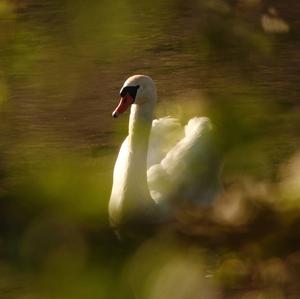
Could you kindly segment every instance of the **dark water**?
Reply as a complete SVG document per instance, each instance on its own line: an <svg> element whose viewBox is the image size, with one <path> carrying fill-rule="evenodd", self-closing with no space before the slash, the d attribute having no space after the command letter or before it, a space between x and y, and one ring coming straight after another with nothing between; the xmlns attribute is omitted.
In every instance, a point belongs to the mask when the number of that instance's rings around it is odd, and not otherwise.
<svg viewBox="0 0 300 299"><path fill-rule="evenodd" d="M293 213L299 209L299 164L298 160L300 123L299 113L300 69L299 3L293 0L283 1L244 0L236 1L210 0L118 1L79 1L63 0L41 1L2 0L0 4L0 131L0 196L1 204L0 269L6 278L3 289L0 282L0 298L8 289L11 298L18 298L23 293L39 299L41 294L47 298L96 298L119 297L122 290L129 299L131 293L127 288L116 290L113 278L126 271L140 282L139 271L159 271L147 263L142 267L140 262L152 257L152 250L161 244L160 239L141 247L138 255L124 267L123 260L134 252L128 243L119 246L108 228L107 209L113 165L120 144L126 135L128 116L112 121L111 114L117 103L120 88L126 78L134 74L147 74L155 80L159 95L157 116L172 115L179 117L182 122L195 115L208 115L216 126L219 146L224 156L224 172L222 178L226 192L225 206L238 202L237 214L226 214L218 223L219 227L206 227L210 237L189 226L184 217L182 230L189 236L195 233L198 245L209 244L212 254L190 251L190 262L207 259L218 274L216 282L222 299L246 294L244 298L266 298L270 295L274 298L288 298L296 284L292 278L298 277L299 241L291 229L298 226L297 218ZM172 238L152 263L159 266L165 256L176 256L182 273L192 266L181 255L186 255ZM263 267L280 275L293 268L290 278L282 278L274 293L262 289L247 293L261 285L259 278L250 286L243 283L259 273L266 285L272 286L278 281L271 275L262 271ZM264 198L264 203L282 212L280 220L250 199ZM281 220L277 239L258 237L256 233L264 226L268 237ZM161 285L152 279L153 286L141 298L157 298ZM223 232L228 229L226 220L235 227L243 226L245 235L237 228L225 241ZM246 210L258 209L257 217L239 206L241 197L246 203ZM62 291L54 291L52 285L61 282ZM166 273L173 273L172 262L166 269ZM205 298L220 298L213 292ZM90 287L90 293L86 296L81 294ZM245 276L236 276L234 268ZM70 275L72 283L62 279ZM35 281L34 286L26 287L31 280ZM246 263L242 257L252 256ZM278 259L263 260L273 256ZM195 249L193 241L188 245ZM194 223L195 215L190 215Z"/></svg>
<svg viewBox="0 0 300 299"><path fill-rule="evenodd" d="M11 131L7 134L22 139L28 139L33 135L49 135L49 142L65 142L75 148L99 146L111 143L110 136L114 130L110 114L117 101L119 88L128 76L137 73L144 73L153 77L157 83L161 101L171 101L172 97L180 95L183 103L189 100L189 91L201 91L209 94L214 106L223 105L221 97L231 98L232 106L236 98L247 102L252 100L280 102L282 110L297 103L299 94L299 43L297 14L287 5L277 5L278 13L290 25L290 32L279 34L264 32L261 23L261 16L267 13L268 6L262 3L246 4L217 1L157 1L151 4L135 1L119 1L113 4L108 1L92 1L89 5L76 1L64 1L22 2L5 2L3 10L3 47L1 57L3 62L2 83L6 92L5 106L9 110L6 115Z"/></svg>

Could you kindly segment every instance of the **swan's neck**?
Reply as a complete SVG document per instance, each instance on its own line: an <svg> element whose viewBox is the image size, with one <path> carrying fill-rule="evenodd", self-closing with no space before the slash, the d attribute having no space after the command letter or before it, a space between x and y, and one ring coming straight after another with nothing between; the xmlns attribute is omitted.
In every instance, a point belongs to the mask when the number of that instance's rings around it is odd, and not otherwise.
<svg viewBox="0 0 300 299"><path fill-rule="evenodd" d="M150 102L142 106L136 105L132 105L131 110L129 124L129 131L128 138L129 146L128 169L128 174L126 178L127 187L130 197L135 199L140 202L146 200L150 198L148 186L147 181L147 160L149 136L150 134L153 116L153 106Z"/></svg>
<svg viewBox="0 0 300 299"><path fill-rule="evenodd" d="M121 148L117 162L115 166L113 188L110 203L110 213L113 221L117 223L124 222L137 215L144 217L154 204L150 196L147 181L147 162L148 144L152 123L154 106L155 102L154 101L141 105L132 104L129 123L129 133L127 139Z"/></svg>
<svg viewBox="0 0 300 299"><path fill-rule="evenodd" d="M128 134L130 141L131 149L134 153L138 154L142 154L146 157L147 155L148 142L152 123L153 115L153 111L154 105L150 102L142 106L138 105L132 105L131 110L129 122L129 130ZM146 163L146 158L145 160Z"/></svg>

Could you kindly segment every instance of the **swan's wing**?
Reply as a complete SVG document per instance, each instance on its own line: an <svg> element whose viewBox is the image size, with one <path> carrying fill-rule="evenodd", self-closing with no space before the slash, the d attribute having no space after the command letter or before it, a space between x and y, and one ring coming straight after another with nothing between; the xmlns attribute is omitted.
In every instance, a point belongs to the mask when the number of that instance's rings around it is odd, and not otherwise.
<svg viewBox="0 0 300 299"><path fill-rule="evenodd" d="M168 116L166 117L153 120L151 132L149 142L148 152L147 167L148 169L153 165L160 163L167 153L179 140L183 138L184 134L184 131L182 126L178 120L174 118Z"/></svg>
<svg viewBox="0 0 300 299"><path fill-rule="evenodd" d="M207 202L214 198L215 194L218 190L219 180L219 174L221 165L220 160L212 135L212 125L209 119L205 117L197 117L190 120L185 127L185 135L183 139L178 142L166 155L161 162L154 165L147 171L148 183L153 198L157 201L168 199L168 200L195 201Z"/></svg>

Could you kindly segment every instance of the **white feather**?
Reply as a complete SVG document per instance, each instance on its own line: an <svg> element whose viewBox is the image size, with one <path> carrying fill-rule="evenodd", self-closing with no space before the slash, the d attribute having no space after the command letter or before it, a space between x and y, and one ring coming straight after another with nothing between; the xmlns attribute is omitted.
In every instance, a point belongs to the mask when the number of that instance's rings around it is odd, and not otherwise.
<svg viewBox="0 0 300 299"><path fill-rule="evenodd" d="M151 132L149 140L148 156L147 163L147 167L148 169L153 165L158 163L164 158L167 153L184 135L184 131L182 126L178 120L169 116L153 120Z"/></svg>
<svg viewBox="0 0 300 299"><path fill-rule="evenodd" d="M169 199L175 196L177 199L207 202L214 198L214 194L217 190L212 191L209 185L203 186L209 180L205 175L212 171L217 175L219 163L211 163L218 159L216 151L212 147L211 137L212 125L209 119L205 117L195 117L189 121L185 128L185 135L166 155L161 162L154 165L148 169L147 174L148 183L151 194L157 203L167 198ZM211 184L212 189L216 189L217 181ZM210 176L209 179L212 183L213 176ZM217 180L219 176L215 176Z"/></svg>

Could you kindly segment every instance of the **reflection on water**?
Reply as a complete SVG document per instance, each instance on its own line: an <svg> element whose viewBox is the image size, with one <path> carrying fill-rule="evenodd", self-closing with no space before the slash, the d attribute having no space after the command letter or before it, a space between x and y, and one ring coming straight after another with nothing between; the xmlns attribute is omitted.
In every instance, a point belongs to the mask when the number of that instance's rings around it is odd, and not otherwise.
<svg viewBox="0 0 300 299"><path fill-rule="evenodd" d="M288 298L299 293L299 208L299 66L299 4L296 0L280 1L248 0L143 1L129 0L110 1L30 0L0 0L0 115L0 198L1 202L0 257L0 297L61 298L131 298L136 291L138 298L263 298ZM216 125L219 144L225 159L223 181L225 193L209 211L183 211L178 217L178 226L165 229L150 241L139 246L129 241L117 242L108 227L106 212L111 183L112 169L119 145L126 134L128 117L112 121L111 113L117 102L119 89L125 78L136 73L148 74L156 81L159 94L157 116L171 114L183 122L195 115L208 115ZM173 286L181 283L188 291L174 292ZM166 236L172 239L161 248Z"/></svg>

